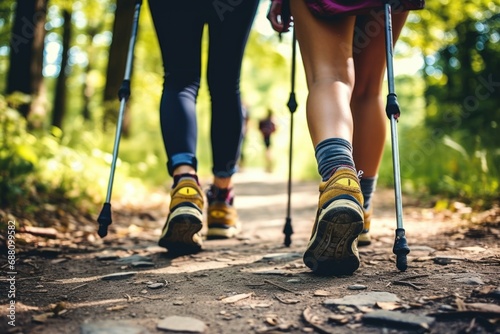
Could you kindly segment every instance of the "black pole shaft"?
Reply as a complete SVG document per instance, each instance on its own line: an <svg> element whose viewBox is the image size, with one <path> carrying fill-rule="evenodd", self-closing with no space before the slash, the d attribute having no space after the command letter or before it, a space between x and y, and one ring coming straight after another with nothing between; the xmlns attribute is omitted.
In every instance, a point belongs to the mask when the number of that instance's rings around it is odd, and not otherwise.
<svg viewBox="0 0 500 334"><path fill-rule="evenodd" d="M297 108L297 104L295 96L295 83L296 61L296 40L295 29L293 29L292 44L291 86L291 90L289 98L287 105L291 114L290 127L289 154L289 162L288 185L287 192L288 196L287 209L287 214L285 224L283 231L285 235L284 245L288 247L291 245L291 236L293 232L291 214L291 199L292 177L292 163L293 141L293 127L294 129L293 115Z"/></svg>

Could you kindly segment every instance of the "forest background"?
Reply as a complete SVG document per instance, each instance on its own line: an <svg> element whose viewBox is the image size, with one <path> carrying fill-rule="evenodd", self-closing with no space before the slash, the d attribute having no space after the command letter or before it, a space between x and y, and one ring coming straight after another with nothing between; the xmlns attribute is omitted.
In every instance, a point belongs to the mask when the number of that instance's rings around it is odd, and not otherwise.
<svg viewBox="0 0 500 334"><path fill-rule="evenodd" d="M41 211L54 205L96 216L105 198L119 106L117 94L123 78L135 4L135 0L16 0L1 0L0 6L0 213L20 218L36 217ZM476 0L457 2L445 0L427 0L425 10L412 12L395 50L396 91L402 112L398 125L401 171L404 192L421 199L439 210L459 201L477 210L485 210L499 202L500 158L500 1ZM131 83L131 97L127 106L112 199L130 195L140 201L142 196L157 190L168 191L171 181L165 169L166 160L159 124L158 110L163 78L161 58L147 2L141 8ZM276 163L274 173L287 177L290 126L292 117L287 105L290 92L292 36L289 32L280 40L265 18L270 1L264 0L260 5L247 47L243 66L241 86L242 96L250 115L244 147L244 168L264 168L264 148L258 129L258 120L266 115L269 108L274 111L278 129L273 138L273 152ZM318 177L305 119L306 86L299 53L296 86L298 109L293 115L293 180L310 180ZM209 177L211 165L209 133L210 105L206 81L203 77L198 102L200 175ZM379 186L393 186L390 131L379 177ZM214 2L233 10L234 2L219 0ZM205 52L208 41L205 34L203 42Z"/></svg>

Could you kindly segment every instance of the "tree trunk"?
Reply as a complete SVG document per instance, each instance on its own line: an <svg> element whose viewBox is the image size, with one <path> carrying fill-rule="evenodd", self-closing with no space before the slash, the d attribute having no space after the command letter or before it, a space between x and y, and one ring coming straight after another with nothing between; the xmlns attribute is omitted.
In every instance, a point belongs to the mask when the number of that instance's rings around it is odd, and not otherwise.
<svg viewBox="0 0 500 334"><path fill-rule="evenodd" d="M23 93L28 95L32 95L31 74L31 70L30 65L32 57L32 47L35 31L33 23L35 15L35 0L21 1L17 2L15 10L10 45L10 65L7 77L6 94L17 92ZM29 113L31 103L22 103L17 107L23 116L27 117Z"/></svg>
<svg viewBox="0 0 500 334"><path fill-rule="evenodd" d="M89 25L87 28L87 34L89 38L89 43L86 48L87 50L87 54L88 62L84 72L84 82L82 90L83 100L82 115L84 120L89 121L92 119L90 108L91 97L95 94L95 88L92 81L90 77L90 73L92 72L95 56L95 48L93 42L94 38L98 33L100 31L100 27L97 25Z"/></svg>
<svg viewBox="0 0 500 334"><path fill-rule="evenodd" d="M69 50L72 31L72 25L71 21L72 15L71 11L65 9L63 12L64 25L63 26L62 51L62 56L59 75L57 80L52 119L52 125L61 128L63 123L66 109L67 84L67 66L69 55Z"/></svg>
<svg viewBox="0 0 500 334"><path fill-rule="evenodd" d="M90 109L90 105L91 97L94 93L94 89L91 83L90 82L91 80L89 79L92 68L92 61L91 63L90 55L88 55L89 57L87 67L86 66L84 75L85 79L83 86L83 101L82 114L83 118L85 121L89 121L92 119Z"/></svg>
<svg viewBox="0 0 500 334"><path fill-rule="evenodd" d="M117 121L120 102L118 98L118 92L123 81L124 76L131 33L135 4L136 0L117 0L116 5L115 18L113 28L113 38L110 46L108 67L106 74L106 83L104 91L103 106L104 104L103 128L106 132L110 125L114 125ZM125 109L124 114L123 134L127 135L129 131L128 112L128 108Z"/></svg>
<svg viewBox="0 0 500 334"><path fill-rule="evenodd" d="M30 95L32 101L18 105L18 109L26 118L30 118L31 126L36 127L40 127L46 114L45 105L45 92L42 73L43 63L43 55L45 32L45 26L48 0L18 0L16 6L15 15L10 44L10 65L8 75L6 93L10 94L15 92L19 92Z"/></svg>

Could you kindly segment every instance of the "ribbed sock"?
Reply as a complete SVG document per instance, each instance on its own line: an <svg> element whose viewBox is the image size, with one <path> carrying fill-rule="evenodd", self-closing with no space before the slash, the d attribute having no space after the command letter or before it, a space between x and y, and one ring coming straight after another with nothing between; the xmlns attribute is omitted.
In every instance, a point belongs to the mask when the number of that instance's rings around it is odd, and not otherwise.
<svg viewBox="0 0 500 334"><path fill-rule="evenodd" d="M360 181L361 190L364 198L364 203L363 207L366 211L370 209L372 196L376 190L376 186L378 177L374 176L375 177L362 177Z"/></svg>
<svg viewBox="0 0 500 334"><path fill-rule="evenodd" d="M324 181L328 180L335 171L340 167L351 167L355 172L355 167L352 155L352 144L346 140L339 138L329 138L319 143L315 149L315 154L318 165L318 171Z"/></svg>

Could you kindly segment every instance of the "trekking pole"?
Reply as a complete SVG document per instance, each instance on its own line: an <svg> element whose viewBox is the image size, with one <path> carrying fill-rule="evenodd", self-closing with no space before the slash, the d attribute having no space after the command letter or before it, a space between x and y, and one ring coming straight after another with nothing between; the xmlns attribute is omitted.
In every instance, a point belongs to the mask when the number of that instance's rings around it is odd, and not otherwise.
<svg viewBox="0 0 500 334"><path fill-rule="evenodd" d="M132 66L134 49L137 36L138 24L139 17L142 0L137 0L136 2L131 35L127 57L124 79L118 93L118 96L120 100L120 107L117 124L113 152L112 157L111 168L107 191L106 200L97 220L99 224L98 235L103 239L108 233L108 227L112 222L111 204L110 204L115 171L118 153L125 107L130 96L130 81Z"/></svg>
<svg viewBox="0 0 500 334"><path fill-rule="evenodd" d="M291 71L291 90L287 106L289 109L291 114L290 127L289 156L289 160L288 187L288 193L287 214L283 232L285 235L285 239L284 243L288 248L291 244L291 235L293 232L291 217L291 197L292 175L292 158L293 136L293 115L297 108L297 104L295 96L295 76L296 54L296 39L295 30L294 28L292 38L292 60Z"/></svg>
<svg viewBox="0 0 500 334"><path fill-rule="evenodd" d="M410 252L405 235L405 231L403 227L403 219L400 170L397 131L397 124L400 114L400 109L395 92L394 83L393 58L392 20L391 19L391 7L389 3L385 3L385 32L386 36L385 40L386 48L387 73L388 85L388 92L386 110L386 114L390 120L391 128L391 138L395 196L397 228L395 232L395 242L393 248L393 252L396 256L396 266L401 271L407 270L407 254Z"/></svg>

